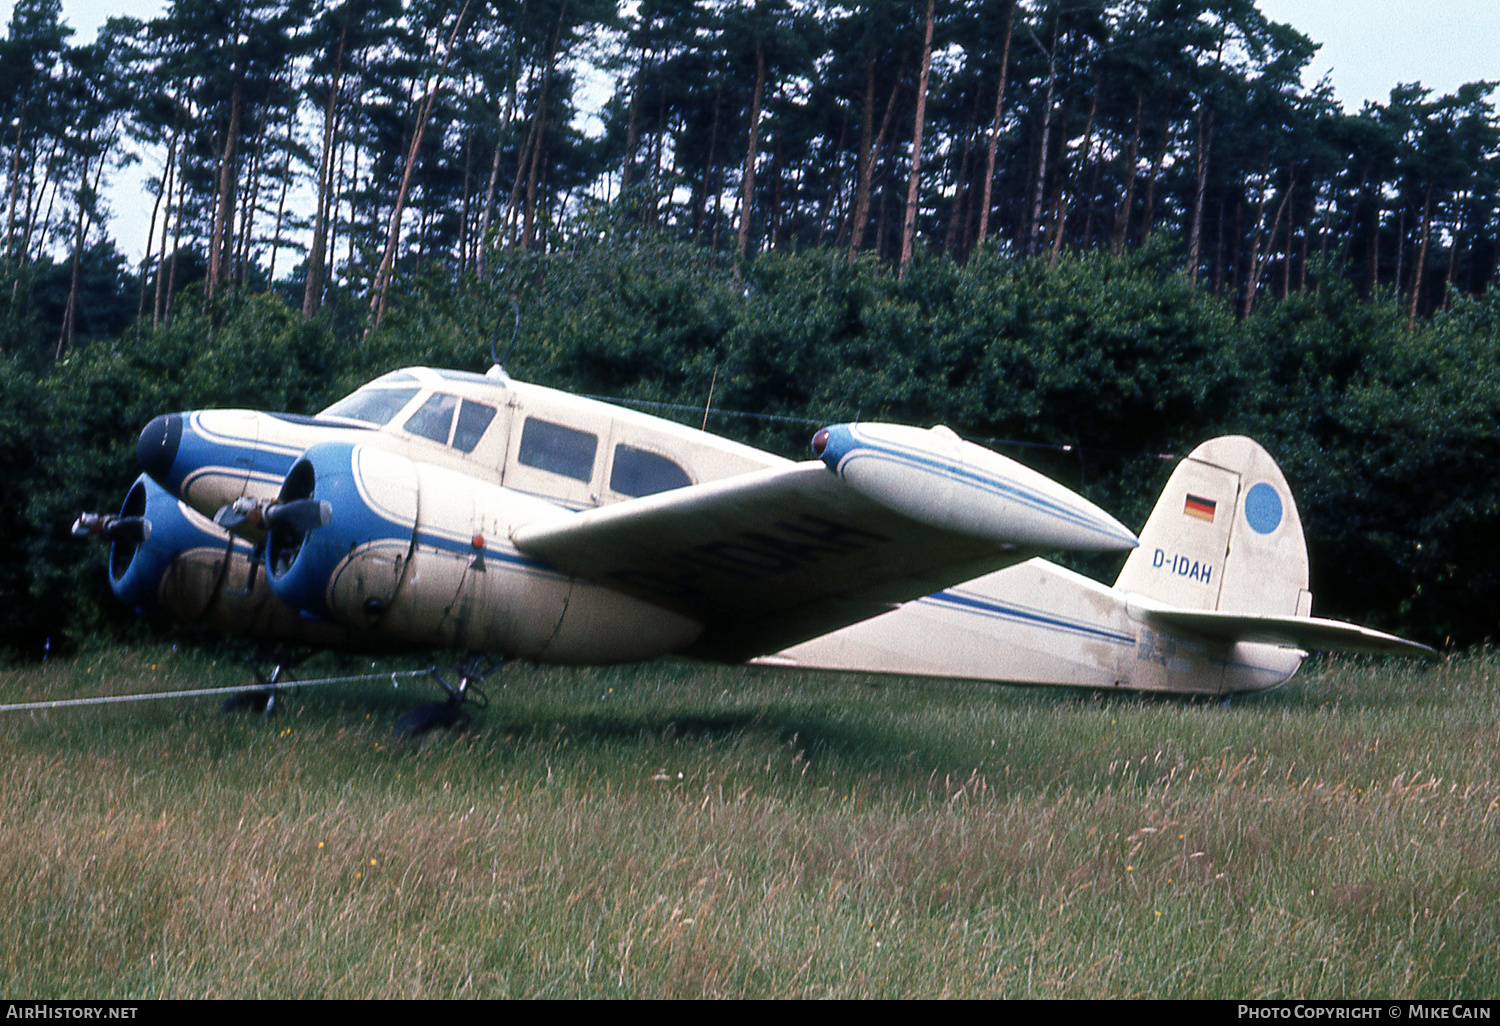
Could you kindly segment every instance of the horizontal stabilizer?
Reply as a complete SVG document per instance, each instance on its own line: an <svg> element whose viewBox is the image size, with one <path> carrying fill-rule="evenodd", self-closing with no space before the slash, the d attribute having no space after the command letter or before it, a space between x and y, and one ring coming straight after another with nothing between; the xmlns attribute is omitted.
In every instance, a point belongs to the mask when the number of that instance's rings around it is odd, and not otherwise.
<svg viewBox="0 0 1500 1026"><path fill-rule="evenodd" d="M1170 629L1188 631L1211 639L1229 642L1253 642L1293 646L1310 651L1337 651L1368 654L1408 656L1435 659L1442 657L1432 648L1372 629L1345 622L1320 618L1177 609L1151 609L1146 612L1147 619Z"/></svg>

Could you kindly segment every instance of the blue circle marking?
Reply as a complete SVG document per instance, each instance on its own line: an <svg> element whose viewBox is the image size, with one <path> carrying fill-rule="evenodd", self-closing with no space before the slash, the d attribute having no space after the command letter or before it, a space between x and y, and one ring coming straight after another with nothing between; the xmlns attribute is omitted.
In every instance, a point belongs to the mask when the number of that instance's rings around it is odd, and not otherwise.
<svg viewBox="0 0 1500 1026"><path fill-rule="evenodd" d="M1266 535L1276 530L1283 518L1283 505L1280 495L1272 485L1262 482L1252 486L1245 498L1244 509L1246 520L1256 533Z"/></svg>

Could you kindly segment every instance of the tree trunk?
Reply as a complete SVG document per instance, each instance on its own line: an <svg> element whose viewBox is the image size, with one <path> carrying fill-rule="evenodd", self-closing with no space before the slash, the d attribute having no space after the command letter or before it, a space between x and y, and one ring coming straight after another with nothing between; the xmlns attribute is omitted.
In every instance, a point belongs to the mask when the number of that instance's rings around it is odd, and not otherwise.
<svg viewBox="0 0 1500 1026"><path fill-rule="evenodd" d="M954 174L954 196L951 202L947 228L943 245L943 252L954 256L962 238L958 226L965 217L968 194L968 165L979 112L979 93L976 89L974 107L964 132L962 149Z"/></svg>
<svg viewBox="0 0 1500 1026"><path fill-rule="evenodd" d="M928 0L925 18L924 40L916 103L911 162L903 224L901 256L898 267L898 278L903 277L912 254L920 184L921 153L926 98L931 59L931 47L933 35L935 0Z"/></svg>
<svg viewBox="0 0 1500 1026"><path fill-rule="evenodd" d="M855 198L848 255L851 260L860 247L861 239L854 229L867 214L868 209L872 155L873 113L875 77L875 60L873 46L867 58L865 99L862 112L860 146L857 158Z"/></svg>
<svg viewBox="0 0 1500 1026"><path fill-rule="evenodd" d="M222 256L226 237L231 232L233 193L233 169L242 103L242 82L237 76L232 92L230 118L221 155L218 182L218 197L210 239L207 288L208 296L212 298L221 275Z"/></svg>
<svg viewBox="0 0 1500 1026"><path fill-rule="evenodd" d="M515 244L516 238L514 227L515 221L521 202L521 188L530 164L533 149L536 144L539 125L535 111L529 123L527 134L517 157L516 171L511 189L508 196L504 221L504 228L507 235L507 248Z"/></svg>
<svg viewBox="0 0 1500 1026"><path fill-rule="evenodd" d="M983 245L987 235L993 184L1004 97L1015 16L1016 3L1012 2L1009 11L994 113L990 135L986 169L983 185L976 246Z"/></svg>
<svg viewBox="0 0 1500 1026"><path fill-rule="evenodd" d="M497 187L502 153L500 134L497 133L487 186L481 212L478 232L476 260L476 275L483 280L487 273L487 257L491 218L495 193ZM506 122L503 118L500 123L502 127Z"/></svg>
<svg viewBox="0 0 1500 1026"><path fill-rule="evenodd" d="M763 45L758 40L756 52L756 77L752 97L752 104L747 143L747 153L742 180L743 184L737 245L739 256L742 260L747 256L753 196L758 134L758 125L761 113L761 96L764 88L765 64Z"/></svg>
<svg viewBox="0 0 1500 1026"><path fill-rule="evenodd" d="M155 200L148 230L148 236L144 257L141 263L139 296L136 320L137 324L143 319L152 253L155 240L156 225L164 197L168 193L177 137L174 131L170 144L161 184ZM165 237L166 229L164 223L163 233Z"/></svg>
<svg viewBox="0 0 1500 1026"><path fill-rule="evenodd" d="M1025 248L1027 253L1036 253L1039 249L1039 235L1042 230L1042 210L1049 159L1050 137L1052 121L1052 110L1055 92L1060 13L1060 7L1054 15L1054 30L1048 60L1048 73L1047 84L1043 105L1043 124L1036 169L1031 210L1027 224Z"/></svg>
<svg viewBox="0 0 1500 1026"><path fill-rule="evenodd" d="M419 152L432 106L437 94L441 77L446 71L469 6L469 0L465 0L448 41L443 61L436 80L430 84L413 133L389 227L384 254L372 284L369 329L377 327L386 308L388 285L399 240L400 223L416 158Z"/></svg>
<svg viewBox="0 0 1500 1026"><path fill-rule="evenodd" d="M174 231L172 253L168 266L167 287L162 312L163 321L169 320L174 296L178 255L181 245L184 216L186 205L183 198L184 188L182 181L185 175L180 171L179 174L176 227ZM186 153L184 153L184 165L186 162Z"/></svg>
<svg viewBox="0 0 1500 1026"><path fill-rule="evenodd" d="M305 320L311 320L320 309L324 280L330 205L334 179L333 158L335 147L335 123L337 115L337 97L342 87L342 59L347 38L348 25L347 18L342 28L336 52L334 69L328 83L329 93L326 105L318 181L318 192L313 235L306 261L306 276L302 312Z"/></svg>
<svg viewBox="0 0 1500 1026"><path fill-rule="evenodd" d="M1411 296L1408 319L1406 327L1408 332L1413 330L1422 291L1426 257L1429 243L1431 222L1430 214L1433 191L1433 183L1429 181L1425 194L1422 221L1421 240L1418 256L1412 277Z"/></svg>
<svg viewBox="0 0 1500 1026"><path fill-rule="evenodd" d="M478 278L485 279L488 273L488 255L491 236L491 222L502 157L502 142L504 131L513 121L517 104L517 82L513 77L505 105L498 118L494 150L482 213L478 244L479 248L476 265ZM512 49L516 59L519 62L519 43ZM521 10L524 17L528 4L523 2Z"/></svg>
<svg viewBox="0 0 1500 1026"><path fill-rule="evenodd" d="M708 193L712 183L712 177L714 169L722 92L722 81L716 85L709 144L692 216L692 239L695 244L699 241Z"/></svg>
<svg viewBox="0 0 1500 1026"><path fill-rule="evenodd" d="M1395 272L1393 276L1393 292L1398 293L1404 278L1404 262L1406 245L1405 232L1405 211L1404 206L1398 213L1397 221L1396 242L1397 253L1396 257Z"/></svg>
<svg viewBox="0 0 1500 1026"><path fill-rule="evenodd" d="M94 181L90 189L87 182L88 166L86 162L80 178L77 227L72 265L70 289L66 304L62 328L54 359L61 359L62 354L75 343L78 297L81 276L81 259L87 234L91 227L88 205L84 201L86 191L93 196L97 196L104 169L107 163L108 143L97 156L98 163L95 170Z"/></svg>
<svg viewBox="0 0 1500 1026"><path fill-rule="evenodd" d="M815 245L821 248L831 223L841 223L843 215L843 191L842 187L843 175L843 156L847 135L848 119L846 111L840 121L840 132L834 152L840 155L834 169L826 178L827 185L823 192L817 216L818 230ZM836 249L842 245L842 234L836 234L832 247Z"/></svg>
<svg viewBox="0 0 1500 1026"><path fill-rule="evenodd" d="M548 101L551 81L554 75L557 49L560 38L565 7L559 13L557 24L549 44L544 74L538 100L538 107L535 117L535 135L527 178L526 202L524 209L524 227L519 248L528 249L534 240L538 177L542 169L542 158L545 151L545 135L548 123Z"/></svg>
<svg viewBox="0 0 1500 1026"><path fill-rule="evenodd" d="M1155 191L1172 138L1170 117L1164 119L1162 130L1163 134L1161 145L1153 164L1152 173L1147 185L1141 237L1141 245L1149 242L1154 226L1155 202Z"/></svg>
<svg viewBox="0 0 1500 1026"><path fill-rule="evenodd" d="M282 180L280 193L278 198L277 213L273 236L267 280L274 285L275 279L275 265L282 242L282 230L285 213L286 198L289 189L291 156L295 138L294 134L296 122L296 104L291 104L289 110L285 156L283 168L281 175Z"/></svg>
<svg viewBox="0 0 1500 1026"><path fill-rule="evenodd" d="M778 125L773 150L771 170L772 193L770 214L768 222L769 249L774 250L778 248L781 223L781 209L783 185L782 178L783 171L782 162L783 158L784 126ZM784 98L784 94L778 91L778 99Z"/></svg>
<svg viewBox="0 0 1500 1026"><path fill-rule="evenodd" d="M850 236L849 259L853 258L856 253L863 248L870 215L870 202L873 186L873 176L875 163L883 149L887 132L892 119L904 69L907 54L903 53L896 77L882 117L881 125L871 147L862 149L857 191Z"/></svg>
<svg viewBox="0 0 1500 1026"><path fill-rule="evenodd" d="M1055 269L1062 243L1072 195L1076 192L1074 185L1074 176L1071 169L1066 176L1066 188L1063 188L1064 182L1060 179L1055 228L1049 261L1049 269ZM1086 158L1092 149L1093 130L1097 111L1097 89L1093 94L1086 123L1082 151Z"/></svg>
<svg viewBox="0 0 1500 1026"><path fill-rule="evenodd" d="M16 206L19 194L19 179L25 111L23 110L17 120L9 180L9 193L7 201L7 212L5 232L5 261L8 268L12 264Z"/></svg>
<svg viewBox="0 0 1500 1026"><path fill-rule="evenodd" d="M1265 245L1265 257L1261 256L1261 233L1265 201L1265 195L1263 190L1252 243L1252 248L1247 277L1247 284L1242 309L1242 318L1249 319L1262 271L1272 249L1280 228L1282 214L1287 208L1288 202L1295 185L1295 171L1289 173L1289 181L1276 210L1270 235Z"/></svg>
<svg viewBox="0 0 1500 1026"><path fill-rule="evenodd" d="M1196 172L1194 204L1189 239L1189 253L1188 264L1190 284L1195 285L1199 267L1203 208L1205 198L1208 161L1212 142L1213 114L1212 108L1207 112L1206 123L1201 106L1196 126Z"/></svg>
<svg viewBox="0 0 1500 1026"><path fill-rule="evenodd" d="M641 89L648 60L646 47L642 45L640 61L632 90L630 111L628 120L625 153L621 173L621 193L627 192L630 186L631 171L638 145L638 111Z"/></svg>
<svg viewBox="0 0 1500 1026"><path fill-rule="evenodd" d="M175 162L176 144L180 128L175 129L171 148L169 154L167 171L164 177L164 188L166 196L166 211L163 219L162 232L157 261L155 287L153 301L153 331L158 326L163 312L162 307L166 266L167 239L170 232L169 226L172 213L172 198L174 185L181 176L176 170ZM179 201L181 190L178 185Z"/></svg>
<svg viewBox="0 0 1500 1026"><path fill-rule="evenodd" d="M85 162L78 191L76 229L70 272L70 287L65 305L61 328L54 356L54 360L60 360L65 350L73 343L77 306L77 296L80 278L80 268L84 237L87 227L85 196L88 169Z"/></svg>
<svg viewBox="0 0 1500 1026"><path fill-rule="evenodd" d="M1292 259L1294 228L1293 221L1295 206L1294 189L1289 186L1287 198L1287 214L1286 237L1283 249L1282 287L1281 297L1285 299L1290 293L1290 275Z"/></svg>
<svg viewBox="0 0 1500 1026"><path fill-rule="evenodd" d="M1129 223L1133 204L1133 192L1137 174L1138 153L1142 126L1142 117L1143 95L1138 92L1132 140L1128 152L1127 184L1122 204L1117 211L1114 228L1111 238L1110 249L1111 254L1117 256L1123 252L1128 236Z"/></svg>
<svg viewBox="0 0 1500 1026"><path fill-rule="evenodd" d="M236 246L236 254L229 270L230 281L237 281L243 287L247 279L247 269L253 253L253 223L258 203L262 164L267 133L263 129L258 135L254 154L240 199L240 231Z"/></svg>

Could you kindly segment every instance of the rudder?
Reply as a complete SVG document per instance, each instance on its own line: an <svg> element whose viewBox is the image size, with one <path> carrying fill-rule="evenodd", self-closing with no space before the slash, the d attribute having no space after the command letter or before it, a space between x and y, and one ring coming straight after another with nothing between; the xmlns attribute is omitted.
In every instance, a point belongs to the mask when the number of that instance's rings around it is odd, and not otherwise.
<svg viewBox="0 0 1500 1026"><path fill-rule="evenodd" d="M1202 443L1178 464L1139 536L1141 545L1130 554L1115 587L1153 600L1186 609L1303 617L1310 615L1311 603L1306 546L1298 512L1285 478L1271 456L1255 441L1245 436L1225 436Z"/></svg>

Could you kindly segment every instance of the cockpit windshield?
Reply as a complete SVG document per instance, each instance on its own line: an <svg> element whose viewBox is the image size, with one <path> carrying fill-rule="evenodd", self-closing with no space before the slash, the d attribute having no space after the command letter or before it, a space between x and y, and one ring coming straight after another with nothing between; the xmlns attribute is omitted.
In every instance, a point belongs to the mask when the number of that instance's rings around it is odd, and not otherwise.
<svg viewBox="0 0 1500 1026"><path fill-rule="evenodd" d="M339 417L356 420L379 427L388 424L416 395L420 388L380 388L372 385L358 390L324 410L319 416Z"/></svg>

